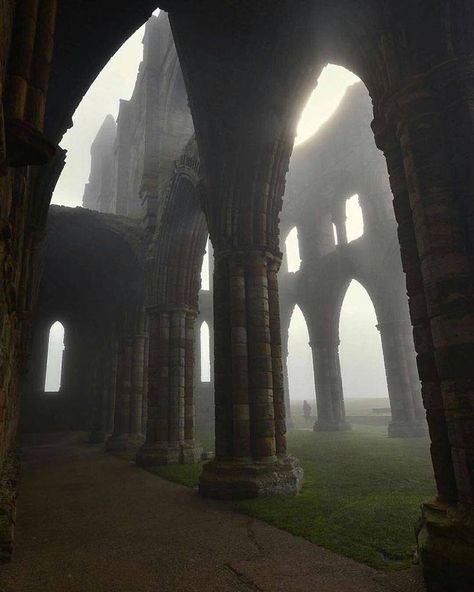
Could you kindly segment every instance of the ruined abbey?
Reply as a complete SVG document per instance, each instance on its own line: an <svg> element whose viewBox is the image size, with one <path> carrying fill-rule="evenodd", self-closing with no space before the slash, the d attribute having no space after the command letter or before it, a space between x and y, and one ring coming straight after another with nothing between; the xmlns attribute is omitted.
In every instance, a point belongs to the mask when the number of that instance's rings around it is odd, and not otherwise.
<svg viewBox="0 0 474 592"><path fill-rule="evenodd" d="M341 307L350 281L357 280L367 291L375 309L382 347L391 418L384 435L392 441L429 438L435 495L423 503L416 526L417 559L427 592L474 591L474 8L470 0L269 1L121 0L3 0L0 4L0 218L2 331L0 345L0 559L15 566L17 510L22 511L20 440L45 433L82 433L104 453L126 455L142 468L203 463L198 489L203 498L230 500L299 495L304 482L303 462L288 451L287 428L293 424L287 365L289 325L295 305L302 310L308 329L315 383L315 433L349 432L339 357ZM117 118L107 115L91 147L91 166L80 209L49 204L67 156L60 143L84 94L113 53L145 21L142 59L131 99L121 98ZM321 71L329 62L344 66L362 80L350 86L333 116L307 141L293 148L299 114ZM60 398L44 391L50 326L59 320L65 331ZM363 235L348 241L345 203L356 193L362 214ZM288 269L284 241L296 227L301 264L297 272ZM200 336L204 324L211 344L210 380L202 381ZM272 587L213 587L209 584L180 590L277 590ZM208 290L201 287L201 269L207 252L212 279ZM196 434L204 427L215 435L212 450ZM347 591L403 589L347 587Z"/></svg>

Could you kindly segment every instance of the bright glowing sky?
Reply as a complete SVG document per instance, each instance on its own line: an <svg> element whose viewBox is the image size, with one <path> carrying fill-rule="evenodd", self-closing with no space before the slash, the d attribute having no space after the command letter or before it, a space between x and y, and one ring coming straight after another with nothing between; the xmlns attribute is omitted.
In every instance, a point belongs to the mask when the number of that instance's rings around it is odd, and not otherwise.
<svg viewBox="0 0 474 592"><path fill-rule="evenodd" d="M144 31L143 26L128 40L112 58L93 84L81 103L73 118L74 127L66 133L61 145L68 150L66 165L54 193L52 203L73 206L81 205L84 186L88 178L90 167L90 146L106 115L110 113L115 117L118 113L119 99L131 97L142 55L142 42ZM346 396L386 396L386 388L381 361L380 337L374 327L376 323L373 308L364 290L357 284L352 283L348 293L341 318L341 360ZM348 86L359 80L355 75L340 67L329 64L322 73L316 88L310 97L301 117L297 132L296 144L303 142L313 135L318 129L336 110ZM307 332L302 315L297 312L294 317L290 329L291 342L289 364L290 381L294 399L314 398L314 390ZM361 223L356 214L348 216L348 235L357 234ZM290 256L294 258L298 256L293 245Z"/></svg>

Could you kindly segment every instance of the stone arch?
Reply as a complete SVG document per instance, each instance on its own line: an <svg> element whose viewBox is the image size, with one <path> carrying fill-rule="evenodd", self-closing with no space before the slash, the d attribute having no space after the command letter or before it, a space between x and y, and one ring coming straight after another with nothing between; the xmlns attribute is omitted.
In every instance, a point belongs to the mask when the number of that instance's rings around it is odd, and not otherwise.
<svg viewBox="0 0 474 592"><path fill-rule="evenodd" d="M377 330L379 325L376 308L369 293L362 283L353 278L347 287L339 313L338 324L338 330L340 345L341 375L345 400L349 395L348 389L351 385L347 378L350 367L351 376L354 377L352 394L356 396L362 396L364 392L366 397L388 397L385 363L380 336ZM357 333L347 331L349 325L343 323L343 319L347 320L348 308L354 305L354 295L360 305L355 313L352 307L352 315L359 317L355 321ZM380 389L371 391L362 391L357 385L359 381L363 381L366 373L370 373L370 383L372 387L376 384ZM357 352L362 344L365 344L363 357ZM348 351L352 353L355 360L351 361ZM357 347L354 342L354 337L357 342Z"/></svg>
<svg viewBox="0 0 474 592"><path fill-rule="evenodd" d="M311 352L310 331L307 318L306 317L304 309L297 301L292 308L289 323L287 330L288 334L288 342L287 346L288 352L288 388L287 396L290 403L291 401L291 362L292 353L290 345L291 340L290 329L295 319L295 314L300 315L304 323L307 333L307 338L303 344L303 349L306 350L306 345ZM314 376L312 364L312 355L311 357L311 369L310 373L311 377L309 381L308 389L308 393L298 393L299 395L306 394L305 399L315 400ZM294 394L297 392L293 390ZM302 353L300 349L300 354Z"/></svg>
<svg viewBox="0 0 474 592"><path fill-rule="evenodd" d="M192 141L176 165L175 172L170 183L163 207L163 213L156 231L152 246L153 259L151 271L148 278L147 307L162 306L181 306L197 312L200 286L200 275L208 234L205 217L201 207L200 192L199 161Z"/></svg>

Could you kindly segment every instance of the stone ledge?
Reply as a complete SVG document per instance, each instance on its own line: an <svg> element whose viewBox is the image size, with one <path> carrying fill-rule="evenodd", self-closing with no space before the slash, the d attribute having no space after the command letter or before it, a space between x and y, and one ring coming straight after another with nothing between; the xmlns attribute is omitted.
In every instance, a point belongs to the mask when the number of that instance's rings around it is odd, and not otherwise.
<svg viewBox="0 0 474 592"><path fill-rule="evenodd" d="M214 460L205 465L200 478L199 491L202 496L220 499L242 499L263 496L286 495L295 495L300 491L303 483L303 470L296 459L291 456L282 456L271 462L252 462L222 461Z"/></svg>
<svg viewBox="0 0 474 592"><path fill-rule="evenodd" d="M168 465L173 464L194 464L201 461L202 453L202 448L196 441L192 441L170 446L165 444L143 445L138 452L136 460L137 465L144 467Z"/></svg>

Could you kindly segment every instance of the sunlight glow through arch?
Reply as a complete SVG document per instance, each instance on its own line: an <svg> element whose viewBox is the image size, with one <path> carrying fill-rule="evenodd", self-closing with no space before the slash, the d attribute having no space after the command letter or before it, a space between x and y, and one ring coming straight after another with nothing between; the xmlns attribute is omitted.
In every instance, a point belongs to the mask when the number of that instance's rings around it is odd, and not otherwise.
<svg viewBox="0 0 474 592"><path fill-rule="evenodd" d="M346 224L347 238L348 242L352 241L360 237L364 234L364 226L363 213L359 201L359 196L356 194L346 200Z"/></svg>
<svg viewBox="0 0 474 592"><path fill-rule="evenodd" d="M210 290L210 241L209 238L206 244L206 249L203 260L201 271L201 289L206 291Z"/></svg>
<svg viewBox="0 0 474 592"><path fill-rule="evenodd" d="M312 354L311 348L309 345L309 335L308 330L304 316L298 305L296 305L292 315L289 328L288 351L288 372L289 392L290 400L297 401L307 400L310 405L315 406L315 393L313 369Z"/></svg>
<svg viewBox="0 0 474 592"><path fill-rule="evenodd" d="M310 96L301 116L297 129L297 135L295 141L295 145L301 144L315 134L320 127L331 117L338 107L343 98L348 86L360 81L358 77L348 70L340 66L329 64L323 70L317 82L317 86Z"/></svg>
<svg viewBox="0 0 474 592"><path fill-rule="evenodd" d="M383 354L380 335L376 327L377 321L375 310L369 295L362 285L354 279L348 287L341 310L339 330L340 342L340 357L343 386L345 398L377 397L388 397L388 392L385 374Z"/></svg>
<svg viewBox="0 0 474 592"><path fill-rule="evenodd" d="M299 249L298 236L297 228L295 226L289 233L285 242L285 246L287 262L288 270L290 272L296 272L300 269L301 265L301 261Z"/></svg>

